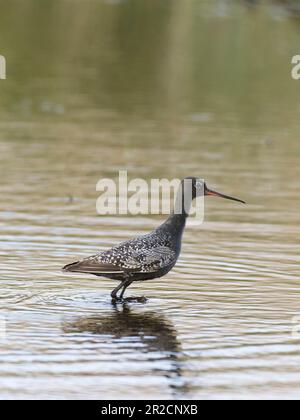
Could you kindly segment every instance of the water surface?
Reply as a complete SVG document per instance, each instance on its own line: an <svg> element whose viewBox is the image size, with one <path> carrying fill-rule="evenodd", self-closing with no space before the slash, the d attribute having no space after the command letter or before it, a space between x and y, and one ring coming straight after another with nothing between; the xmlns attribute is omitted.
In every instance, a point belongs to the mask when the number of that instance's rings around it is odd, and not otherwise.
<svg viewBox="0 0 300 420"><path fill-rule="evenodd" d="M179 0L76 1L12 2L1 4L0 29L0 52L7 57L9 79L0 83L0 182L1 186L0 237L1 278L0 289L1 316L6 318L7 338L0 341L0 398L84 398L97 399L120 398L298 398L300 390L300 339L292 336L293 318L300 315L299 260L299 177L299 105L300 83L291 79L291 57L299 52L300 20L285 4L264 2L255 7L248 2ZM162 279L132 286L126 293L131 296L147 296L148 302L111 305L110 292L115 285L112 281L81 275L65 275L60 270L64 264L104 249L122 240L153 229L163 218L155 216L101 217L95 211L97 181L104 177L116 177L125 168L132 178L179 178L192 175L204 177L212 188L246 199L247 206L215 199L207 200L205 224L187 228L181 257L174 270Z"/></svg>

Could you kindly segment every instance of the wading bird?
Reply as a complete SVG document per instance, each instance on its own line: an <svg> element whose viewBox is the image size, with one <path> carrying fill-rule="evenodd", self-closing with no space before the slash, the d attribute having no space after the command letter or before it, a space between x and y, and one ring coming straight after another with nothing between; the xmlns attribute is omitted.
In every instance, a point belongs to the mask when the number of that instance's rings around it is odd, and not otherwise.
<svg viewBox="0 0 300 420"><path fill-rule="evenodd" d="M119 281L119 285L112 291L111 296L113 300L122 300L126 289L134 282L139 281L143 281L161 277L167 274L175 265L180 254L181 248L182 236L192 202L196 197L203 196L215 196L243 203L244 201L210 190L202 180L194 177L189 177L182 180L176 197L174 210L167 220L153 231L122 243L108 250L67 265L63 269L63 271L90 274ZM185 185L189 185L191 187L186 189Z"/></svg>

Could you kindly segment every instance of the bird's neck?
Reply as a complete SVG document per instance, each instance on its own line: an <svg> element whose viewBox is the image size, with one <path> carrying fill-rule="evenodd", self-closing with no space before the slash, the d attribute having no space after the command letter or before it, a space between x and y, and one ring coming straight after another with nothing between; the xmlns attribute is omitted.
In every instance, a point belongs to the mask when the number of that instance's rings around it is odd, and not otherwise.
<svg viewBox="0 0 300 420"><path fill-rule="evenodd" d="M189 215L192 203L192 198L189 194L184 195L184 190L182 184L179 189L176 197L175 204L171 217L174 216L180 216L180 219L186 221L186 219Z"/></svg>
<svg viewBox="0 0 300 420"><path fill-rule="evenodd" d="M174 208L171 214L161 227L164 229L170 230L174 232L179 236L181 236L186 224L186 220L189 215L190 207L191 209L192 200L184 202L184 198L183 194L180 190L177 195Z"/></svg>
<svg viewBox="0 0 300 420"><path fill-rule="evenodd" d="M164 223L162 227L166 229L174 232L180 236L182 234L185 227L186 221L187 216L184 214L176 214L172 213Z"/></svg>

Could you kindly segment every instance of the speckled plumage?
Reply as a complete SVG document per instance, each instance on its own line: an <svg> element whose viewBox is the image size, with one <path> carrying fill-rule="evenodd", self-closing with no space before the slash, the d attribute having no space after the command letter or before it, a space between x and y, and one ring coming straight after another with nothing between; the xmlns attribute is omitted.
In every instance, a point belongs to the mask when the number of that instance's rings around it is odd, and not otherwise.
<svg viewBox="0 0 300 420"><path fill-rule="evenodd" d="M209 190L204 182L197 178L189 177L182 181L177 195L175 209L183 209L179 212L175 211L164 223L152 232L122 243L108 250L68 265L63 268L64 271L86 273L121 281L121 282L113 291L111 295L114 299L118 299L122 298L126 289L132 282L148 280L161 277L168 273L175 265L180 253L181 247L182 236L192 200L201 195L211 195L218 196L232 200L241 201L237 199ZM191 183L192 189L186 190L186 181ZM120 296L118 298L117 293L122 288ZM187 194L188 190L191 194Z"/></svg>
<svg viewBox="0 0 300 420"><path fill-rule="evenodd" d="M87 273L110 278L117 280L123 280L131 278L134 281L140 281L160 277L168 272L175 264L180 253L181 237L182 229L178 229L178 234L169 232L165 225L148 234L139 236L131 240L122 243L108 250L89 257L75 263L65 266L64 270L69 271Z"/></svg>
<svg viewBox="0 0 300 420"><path fill-rule="evenodd" d="M111 295L114 299L118 299L117 292L122 289L119 299L122 298L126 289L132 282L148 280L161 277L168 273L175 265L180 253L182 236L188 214L183 207L183 211L179 214L174 213L160 226L152 232L135 238L120 244L108 250L89 257L77 262L66 265L63 269L64 271L73 272L85 273L117 280L121 282L113 291ZM182 206L184 196L184 182L183 180L178 193L176 202ZM197 193L198 180L191 177L193 189L189 205Z"/></svg>

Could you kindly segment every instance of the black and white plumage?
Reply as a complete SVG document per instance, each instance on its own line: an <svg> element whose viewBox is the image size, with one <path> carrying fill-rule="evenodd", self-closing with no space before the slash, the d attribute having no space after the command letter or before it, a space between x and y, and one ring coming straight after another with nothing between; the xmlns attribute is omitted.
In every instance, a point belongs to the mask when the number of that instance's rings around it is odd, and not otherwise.
<svg viewBox="0 0 300 420"><path fill-rule="evenodd" d="M184 229L177 229L177 235L172 235L164 225L149 234L139 236L131 240L122 243L108 250L84 259L80 261L66 266L63 270L75 272L91 274L121 281L120 288L116 288L112 293L113 298L117 298L117 293L123 286L122 297L126 288L130 285L132 281L140 281L152 279L163 276L169 272L175 264L180 253L181 238L177 236Z"/></svg>
<svg viewBox="0 0 300 420"><path fill-rule="evenodd" d="M177 195L176 205L180 205L181 212L175 212L160 226L152 232L148 234L139 236L135 238L122 243L108 250L71 264L66 265L63 269L64 271L91 274L120 281L120 284L115 288L111 294L113 299L118 299L117 292L122 289L119 298L121 300L127 287L134 281L143 281L161 277L168 273L175 265L180 254L182 237L190 206L193 199L200 195L216 195L225 198L237 201L242 201L209 190L206 185L201 180L191 177L183 179ZM184 194L185 188L185 181L190 181L192 187L190 197L187 201Z"/></svg>

